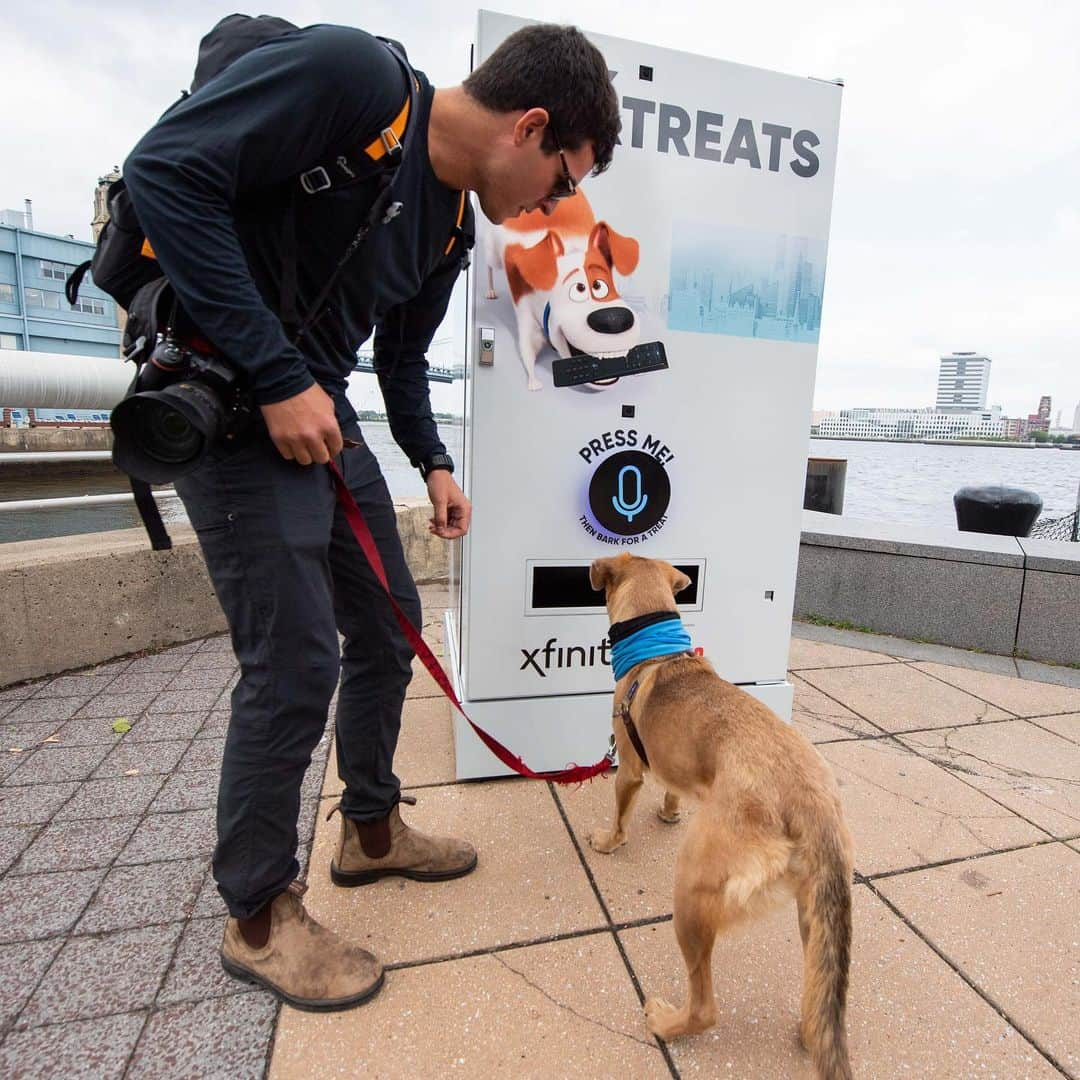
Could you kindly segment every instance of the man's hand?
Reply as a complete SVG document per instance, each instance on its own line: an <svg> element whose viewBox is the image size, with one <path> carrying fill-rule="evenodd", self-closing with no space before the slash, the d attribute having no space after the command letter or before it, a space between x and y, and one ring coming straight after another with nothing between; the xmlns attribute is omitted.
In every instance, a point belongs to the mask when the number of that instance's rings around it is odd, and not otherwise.
<svg viewBox="0 0 1080 1080"><path fill-rule="evenodd" d="M342 451L343 442L332 399L319 385L315 384L299 394L277 403L260 406L273 442L283 457L303 465L325 464Z"/></svg>
<svg viewBox="0 0 1080 1080"><path fill-rule="evenodd" d="M429 531L442 538L449 540L463 536L468 531L471 519L471 505L449 471L438 468L429 473L426 483L430 500L434 509L434 516L430 519Z"/></svg>

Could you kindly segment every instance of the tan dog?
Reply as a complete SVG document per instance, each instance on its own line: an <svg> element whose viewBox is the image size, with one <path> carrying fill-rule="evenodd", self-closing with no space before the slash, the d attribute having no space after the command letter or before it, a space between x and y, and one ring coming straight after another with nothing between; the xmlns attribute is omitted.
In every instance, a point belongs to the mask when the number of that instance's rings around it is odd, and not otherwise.
<svg viewBox="0 0 1080 1080"><path fill-rule="evenodd" d="M674 888L674 928L688 970L689 998L680 1009L654 997L644 1006L649 1030L664 1039L705 1030L717 1020L710 961L716 936L739 921L761 914L778 902L795 897L804 954L800 1036L823 1080L850 1078L844 1019L850 950L853 847L831 770L807 740L751 695L719 678L707 659L682 653L633 666L616 684L614 728L620 763L615 782L615 820L611 829L593 831L588 840L595 850L608 854L626 842L627 819L647 766L666 790L661 818L676 819L680 795L699 803L678 852ZM675 596L690 580L667 562L623 555L595 560L589 573L593 589L604 589L612 625L653 612L677 611ZM619 710L629 697L629 727ZM635 736L647 758L643 762L633 743Z"/></svg>

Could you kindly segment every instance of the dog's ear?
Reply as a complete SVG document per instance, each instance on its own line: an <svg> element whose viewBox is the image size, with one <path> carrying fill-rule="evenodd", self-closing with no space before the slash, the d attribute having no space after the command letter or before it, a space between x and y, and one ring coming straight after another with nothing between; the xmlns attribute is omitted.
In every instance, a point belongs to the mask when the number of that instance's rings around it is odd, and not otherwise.
<svg viewBox="0 0 1080 1080"><path fill-rule="evenodd" d="M679 593L691 584L691 579L672 565L668 564L666 566L667 575L672 589L673 596Z"/></svg>
<svg viewBox="0 0 1080 1080"><path fill-rule="evenodd" d="M594 226L590 235L589 246L597 249L609 266L624 276L630 274L636 269L639 259L639 244L637 240L620 235L605 222L601 221Z"/></svg>
<svg viewBox="0 0 1080 1080"><path fill-rule="evenodd" d="M590 584L594 591L604 590L611 577L613 558L598 558L591 564L589 574Z"/></svg>
<svg viewBox="0 0 1080 1080"><path fill-rule="evenodd" d="M508 245L504 253L504 265L515 304L526 293L539 290L548 291L555 285L557 278L557 258L564 253L563 243L554 231L549 230L543 239L528 249L519 244Z"/></svg>

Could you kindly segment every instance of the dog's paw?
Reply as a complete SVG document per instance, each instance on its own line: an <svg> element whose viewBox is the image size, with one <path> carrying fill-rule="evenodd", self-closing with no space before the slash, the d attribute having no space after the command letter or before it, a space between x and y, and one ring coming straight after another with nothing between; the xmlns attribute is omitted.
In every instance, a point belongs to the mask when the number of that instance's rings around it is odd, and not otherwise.
<svg viewBox="0 0 1080 1080"><path fill-rule="evenodd" d="M542 383L538 380L532 377L528 382L528 390L533 392L542 390Z"/></svg>
<svg viewBox="0 0 1080 1080"><path fill-rule="evenodd" d="M491 300L495 300L499 297L495 290L491 289L486 292L486 299Z"/></svg>
<svg viewBox="0 0 1080 1080"><path fill-rule="evenodd" d="M588 835L588 842L595 851L606 854L610 853L626 843L626 835L617 833L611 830L595 830Z"/></svg>
<svg viewBox="0 0 1080 1080"><path fill-rule="evenodd" d="M662 806L657 809L657 816L663 822L671 824L678 823L681 819L681 810L677 808L670 810L666 809Z"/></svg>
<svg viewBox="0 0 1080 1080"><path fill-rule="evenodd" d="M644 1009L647 1027L652 1034L665 1039L681 1034L685 1031L685 1026L680 1021L680 1010L662 998L655 997L647 1000Z"/></svg>

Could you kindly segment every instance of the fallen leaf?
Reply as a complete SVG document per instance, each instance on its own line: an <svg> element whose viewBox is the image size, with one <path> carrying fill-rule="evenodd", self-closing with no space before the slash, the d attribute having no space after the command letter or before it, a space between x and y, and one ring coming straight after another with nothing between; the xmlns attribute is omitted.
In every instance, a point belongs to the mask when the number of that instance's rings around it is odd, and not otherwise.
<svg viewBox="0 0 1080 1080"><path fill-rule="evenodd" d="M122 717L115 720L112 725L112 732L119 734L124 734L131 730L132 725L126 717Z"/></svg>
<svg viewBox="0 0 1080 1080"><path fill-rule="evenodd" d="M42 742L49 743L57 743L60 741L59 736L55 735L50 736L45 738Z"/></svg>
<svg viewBox="0 0 1080 1080"><path fill-rule="evenodd" d="M14 754L18 754L23 752L23 748L15 747L11 747L7 752Z"/></svg>
<svg viewBox="0 0 1080 1080"><path fill-rule="evenodd" d="M135 776L139 774L139 769L133 768L128 770L123 774L126 776Z"/></svg>

